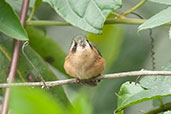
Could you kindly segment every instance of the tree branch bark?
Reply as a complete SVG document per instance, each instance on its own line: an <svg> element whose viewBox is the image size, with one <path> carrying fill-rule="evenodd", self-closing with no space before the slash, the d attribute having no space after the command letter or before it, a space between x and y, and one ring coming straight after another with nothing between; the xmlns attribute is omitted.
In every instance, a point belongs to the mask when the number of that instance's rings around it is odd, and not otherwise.
<svg viewBox="0 0 171 114"><path fill-rule="evenodd" d="M93 79L92 80L110 79L117 78L132 76L148 76L146 75L152 76L156 75L167 76L171 76L171 71L154 71L144 70L140 70L142 71L137 71L125 72L119 73L109 74L103 75ZM76 83L75 84L80 82L79 80L74 78L75 79L67 79L63 80L51 81L45 82L48 87L50 87L62 85L68 84L72 84ZM0 84L0 88L5 88L15 86L44 86L43 82L27 82L25 83L10 83L12 84L6 83L2 83Z"/></svg>
<svg viewBox="0 0 171 114"><path fill-rule="evenodd" d="M19 59L19 55L20 49L21 41L17 40L14 40L14 42L13 53L10 67L8 76L7 83L10 84L12 83L14 79L16 74L17 64ZM29 0L23 0L22 6L20 14L20 21L23 27L24 25L25 27L25 21L28 8L29 2ZM8 110L8 105L10 93L10 89L8 88L6 88L4 96L3 104L2 107L1 114L7 114Z"/></svg>

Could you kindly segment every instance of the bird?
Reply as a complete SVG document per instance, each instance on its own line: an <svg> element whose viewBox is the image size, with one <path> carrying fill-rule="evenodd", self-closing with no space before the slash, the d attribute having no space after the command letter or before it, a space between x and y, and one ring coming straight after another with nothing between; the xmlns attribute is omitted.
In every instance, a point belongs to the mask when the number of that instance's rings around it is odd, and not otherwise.
<svg viewBox="0 0 171 114"><path fill-rule="evenodd" d="M87 37L83 35L80 35L78 36L72 40L72 41L69 52L65 59L64 66L64 70L65 68L66 73L72 77L77 78L81 82L88 85L93 86L97 85L97 82L99 81L95 80L93 81L92 79L100 75L103 71L105 67L105 60L102 56L98 49L97 49L95 45L88 41Z"/></svg>

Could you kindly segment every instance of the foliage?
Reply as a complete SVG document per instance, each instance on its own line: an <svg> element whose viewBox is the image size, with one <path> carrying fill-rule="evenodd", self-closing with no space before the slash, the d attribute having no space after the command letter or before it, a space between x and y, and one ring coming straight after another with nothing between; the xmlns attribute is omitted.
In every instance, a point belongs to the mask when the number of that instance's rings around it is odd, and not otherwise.
<svg viewBox="0 0 171 114"><path fill-rule="evenodd" d="M28 40L28 37L24 29L21 25L19 20L15 13L12 9L5 1L6 0L1 0L0 3L0 26L1 24L0 29L0 31L13 38L20 40Z"/></svg>
<svg viewBox="0 0 171 114"><path fill-rule="evenodd" d="M91 1L87 0L81 1L83 0L65 0L67 1L60 0L57 2L56 2L52 0L42 0L45 2L49 3L54 10L62 17L68 22L75 26L76 26L89 32L96 33L100 33L102 32L102 28L107 16L109 15L109 13L121 7L122 2L120 1L122 0L106 0L108 1L97 0Z"/></svg>

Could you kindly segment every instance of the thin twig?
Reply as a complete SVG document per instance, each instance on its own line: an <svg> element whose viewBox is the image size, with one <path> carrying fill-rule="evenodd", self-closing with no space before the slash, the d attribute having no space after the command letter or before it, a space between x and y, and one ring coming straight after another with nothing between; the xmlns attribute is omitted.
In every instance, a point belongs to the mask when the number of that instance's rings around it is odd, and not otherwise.
<svg viewBox="0 0 171 114"><path fill-rule="evenodd" d="M132 76L141 76L139 75L148 76L146 75L151 76L157 75L166 76L171 76L171 71L153 71L143 70L141 70L139 71L124 72L120 73L109 74L103 75L93 79L92 80L110 79L125 77ZM62 85L69 84L77 83L81 82L79 80L74 78L75 79L56 80L58 81L49 81L45 82L48 87L50 87ZM0 84L0 88L5 88L15 86L44 86L43 82L28 82L24 83L11 83L13 84L2 83Z"/></svg>
<svg viewBox="0 0 171 114"><path fill-rule="evenodd" d="M34 3L34 6L33 6L30 14L27 20L28 21L30 21L32 19L36 9L36 3Z"/></svg>
<svg viewBox="0 0 171 114"><path fill-rule="evenodd" d="M152 66L152 70L155 70L155 57L154 44L154 38L152 36L152 29L149 29L150 33L149 33L151 41L151 54Z"/></svg>
<svg viewBox="0 0 171 114"><path fill-rule="evenodd" d="M13 53L10 67L8 76L7 83L10 84L12 83L14 79L16 74L17 64L19 59L19 55L20 49L21 41L17 40L14 40L14 42ZM22 6L20 14L20 21L23 27L24 25L25 27L25 21L28 8L29 2L29 0L23 0ZM10 93L10 89L8 88L6 88L2 107L1 112L1 114L7 114L8 110L8 105Z"/></svg>
<svg viewBox="0 0 171 114"><path fill-rule="evenodd" d="M141 2L140 2L130 9L122 13L121 16L125 16L129 14L134 11L145 3L147 0L141 0Z"/></svg>
<svg viewBox="0 0 171 114"><path fill-rule="evenodd" d="M161 106L155 108L143 114L157 114L161 112L165 112L166 111L171 110L171 102L164 104Z"/></svg>
<svg viewBox="0 0 171 114"><path fill-rule="evenodd" d="M44 87L48 88L45 83L45 81L40 73L35 66L31 61L27 55L26 54L24 49L29 45L29 42L27 41L25 42L24 43L22 47L22 52L24 56L30 64L35 71L38 75L38 76L43 83L44 85Z"/></svg>
<svg viewBox="0 0 171 114"><path fill-rule="evenodd" d="M145 19L128 18L121 18L113 19L115 18L110 18L106 20L104 24L106 25L107 24L127 24L138 25L142 24L147 20ZM69 23L64 21L57 21L41 20L30 20L32 21L28 21L27 20L26 25L35 26L73 26ZM171 22L169 22L162 25L166 26L170 26L171 24Z"/></svg>

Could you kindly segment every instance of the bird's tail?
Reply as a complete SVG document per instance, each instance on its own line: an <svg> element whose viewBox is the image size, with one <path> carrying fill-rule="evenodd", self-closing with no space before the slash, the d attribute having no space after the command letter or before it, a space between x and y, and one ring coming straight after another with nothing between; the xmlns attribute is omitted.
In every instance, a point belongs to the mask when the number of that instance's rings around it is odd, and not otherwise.
<svg viewBox="0 0 171 114"><path fill-rule="evenodd" d="M89 86L97 86L97 84L101 81L99 80L93 80L89 79L87 80L80 80L81 83Z"/></svg>

